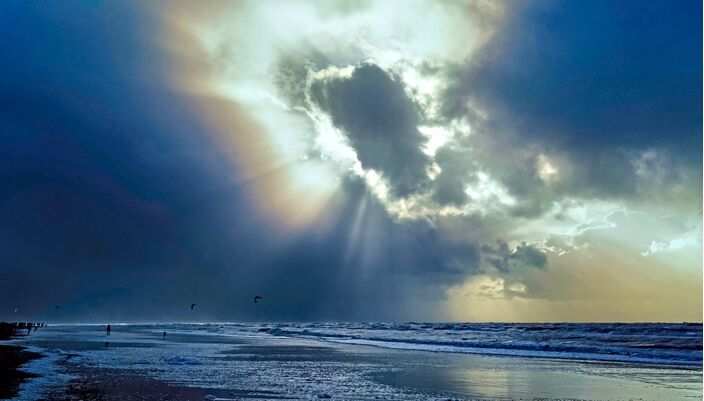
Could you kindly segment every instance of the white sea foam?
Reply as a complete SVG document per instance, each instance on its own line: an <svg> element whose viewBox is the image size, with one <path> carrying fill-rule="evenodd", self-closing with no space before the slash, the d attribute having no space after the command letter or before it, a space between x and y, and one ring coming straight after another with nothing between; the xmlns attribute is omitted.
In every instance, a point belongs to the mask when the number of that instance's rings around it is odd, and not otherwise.
<svg viewBox="0 0 704 401"><path fill-rule="evenodd" d="M62 356L57 353L44 353L43 349L33 346L27 346L28 351L45 354L40 358L32 360L20 368L20 370L37 375L38 376L25 382L20 386L20 390L13 400L35 400L42 399L50 390L59 388L65 384L71 379L70 375L60 372L57 366L57 362Z"/></svg>

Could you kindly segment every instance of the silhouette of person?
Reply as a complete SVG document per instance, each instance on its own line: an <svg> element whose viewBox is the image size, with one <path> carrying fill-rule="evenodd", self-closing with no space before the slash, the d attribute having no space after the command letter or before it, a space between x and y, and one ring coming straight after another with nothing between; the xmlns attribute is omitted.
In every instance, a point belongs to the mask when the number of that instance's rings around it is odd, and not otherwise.
<svg viewBox="0 0 704 401"><path fill-rule="evenodd" d="M32 323L28 323L27 326L27 334L28 336L31 332L33 323L32 325Z"/></svg>
<svg viewBox="0 0 704 401"><path fill-rule="evenodd" d="M109 336L111 335L111 326L109 323L106 328L106 335Z"/></svg>
<svg viewBox="0 0 704 401"><path fill-rule="evenodd" d="M164 339L166 336L166 331L163 331L163 335L162 335Z"/></svg>

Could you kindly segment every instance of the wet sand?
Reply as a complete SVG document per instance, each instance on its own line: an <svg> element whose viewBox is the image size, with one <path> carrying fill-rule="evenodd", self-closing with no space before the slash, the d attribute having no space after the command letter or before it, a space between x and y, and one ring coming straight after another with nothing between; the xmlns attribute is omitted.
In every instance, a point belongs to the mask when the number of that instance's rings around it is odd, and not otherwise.
<svg viewBox="0 0 704 401"><path fill-rule="evenodd" d="M19 369L30 361L43 357L39 353L27 351L26 347L15 345L0 344L0 399L8 399L13 398L17 394L21 384L33 378L39 376ZM24 333L24 326L20 331L18 323L0 322L0 341L6 341L15 338Z"/></svg>
<svg viewBox="0 0 704 401"><path fill-rule="evenodd" d="M22 371L19 368L30 361L41 357L41 354L27 351L24 347L9 345L0 345L0 399L8 399L15 396L21 384L32 378L37 377L38 375Z"/></svg>
<svg viewBox="0 0 704 401"><path fill-rule="evenodd" d="M66 384L63 388L52 391L45 397L46 401L112 401L129 400L152 401L172 400L176 401L197 400L238 400L243 398L277 399L276 395L263 393L217 389L207 389L174 385L158 380L134 374L127 371L104 369L72 369L72 373L77 377Z"/></svg>

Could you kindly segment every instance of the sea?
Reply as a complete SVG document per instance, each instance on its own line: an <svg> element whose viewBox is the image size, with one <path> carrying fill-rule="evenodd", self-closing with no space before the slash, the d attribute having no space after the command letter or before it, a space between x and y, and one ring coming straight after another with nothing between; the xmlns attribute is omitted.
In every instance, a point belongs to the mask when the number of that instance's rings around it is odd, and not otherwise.
<svg viewBox="0 0 704 401"><path fill-rule="evenodd" d="M426 351L584 360L628 362L667 365L702 366L702 325L697 323L674 324L670 323L597 323L593 324L575 323L523 324L499 323L411 323L301 323L262 325L257 327L245 326L218 327L214 330L237 330L265 332L272 335L316 339L323 341L376 346L390 348Z"/></svg>

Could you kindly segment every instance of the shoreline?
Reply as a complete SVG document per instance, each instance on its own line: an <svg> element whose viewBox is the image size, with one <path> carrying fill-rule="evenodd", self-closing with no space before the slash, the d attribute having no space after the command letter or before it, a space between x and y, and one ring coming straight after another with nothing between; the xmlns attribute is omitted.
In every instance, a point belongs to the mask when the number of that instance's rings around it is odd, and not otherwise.
<svg viewBox="0 0 704 401"><path fill-rule="evenodd" d="M264 327L257 330L256 334L266 333L273 338L277 338L293 340L314 341L324 344L331 344L370 347L389 350L455 354L515 358L542 359L591 364L609 364L650 368L697 370L704 368L704 359L688 360L676 360L664 358L641 357L619 353L570 351L530 348L474 346L444 342L404 341L382 338L339 338L334 335L329 336L312 333L301 332L279 333L277 328ZM239 327L246 323L218 322L208 323L204 322L194 323L175 322L154 324L146 323L113 323L114 328L160 327L168 329L175 326L194 326L220 328L232 326ZM103 328L104 324L90 323L57 323L50 326L73 328L89 327ZM203 332L198 334L238 338L241 333L234 334L225 332L215 331L213 332ZM683 325L698 325L701 329L701 323L684 322ZM189 331L185 331L180 334L194 334ZM639 323L628 323L624 325L641 324ZM662 323L645 323L655 325ZM602 323L592 323L597 326ZM258 325L263 323L254 323Z"/></svg>
<svg viewBox="0 0 704 401"><path fill-rule="evenodd" d="M22 385L41 376L41 375L20 369L25 367L32 361L45 358L45 354L38 352L29 351L27 346L6 342L15 339L27 336L41 328L45 327L45 323L11 322L3 322L0 322L0 399L10 399L17 396L21 389ZM26 329L28 334L23 334Z"/></svg>
<svg viewBox="0 0 704 401"><path fill-rule="evenodd" d="M119 326L107 340L102 327L70 326L51 326L35 335L18 340L13 346L28 345L30 351L38 351L46 357L21 370L42 375L20 388L19 399L74 400L154 400L315 399L319 398L413 400L482 399L487 400L555 400L559 399L612 400L635 399L672 401L701 398L701 366L644 365L632 363L482 354L475 354L387 348L361 344L322 341L318 339L272 336L261 333L254 326L253 331L232 335L200 329L181 332L161 326ZM600 389L595 399L594 388Z"/></svg>
<svg viewBox="0 0 704 401"><path fill-rule="evenodd" d="M0 399L10 399L17 396L23 384L33 379L40 377L39 374L32 373L21 370L22 367L26 365L31 361L45 357L45 355L36 352L28 351L26 346L12 344L0 344Z"/></svg>

